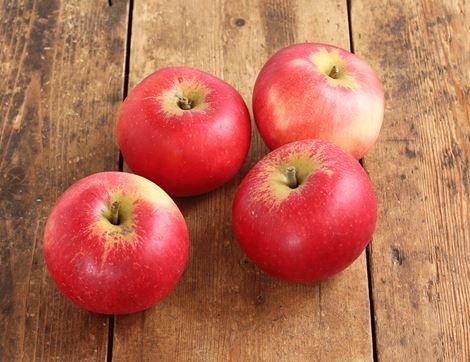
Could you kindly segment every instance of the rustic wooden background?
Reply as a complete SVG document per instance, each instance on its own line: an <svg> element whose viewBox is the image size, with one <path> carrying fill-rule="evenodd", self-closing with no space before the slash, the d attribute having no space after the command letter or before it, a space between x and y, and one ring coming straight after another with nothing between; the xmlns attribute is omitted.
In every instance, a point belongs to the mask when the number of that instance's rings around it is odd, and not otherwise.
<svg viewBox="0 0 470 362"><path fill-rule="evenodd" d="M470 361L470 121L470 42L469 3L464 0L435 1L369 0L196 0L188 1L138 0L0 0L0 361L64 360L233 361L344 361L351 360ZM46 273L41 249L43 227L49 211L60 194L77 179L98 171L123 169L115 139L115 121L121 101L131 87L154 70L167 65L191 65L213 73L237 87L250 107L251 92L257 72L272 53L288 44L307 41L326 42L349 48L372 64L381 77L386 93L385 119L379 142L362 162L376 188L380 205L379 225L369 248L348 270L322 283L299 285L276 281L259 272L244 256L235 243L230 224L231 203L236 186L250 167L267 151L255 128L250 153L238 177L220 189L200 197L177 200L189 225L192 245L190 260L181 282L168 299L144 313L118 317L91 314L79 309L59 294Z"/></svg>

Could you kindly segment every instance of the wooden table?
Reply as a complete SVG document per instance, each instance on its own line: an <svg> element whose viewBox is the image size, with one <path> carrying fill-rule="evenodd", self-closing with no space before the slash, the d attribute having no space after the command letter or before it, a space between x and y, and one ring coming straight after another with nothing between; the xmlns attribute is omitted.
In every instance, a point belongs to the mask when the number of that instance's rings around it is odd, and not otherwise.
<svg viewBox="0 0 470 362"><path fill-rule="evenodd" d="M470 361L470 121L470 90L469 1L339 0L195 0L189 1L133 0L0 0L0 360L96 360L135 361L347 361L351 360ZM350 49L372 64L383 81L386 97L385 121L377 145L362 161L376 188L380 206L378 226L370 247L349 269L326 281L309 285L291 284L270 279L246 259L234 241L230 220L231 204L237 184L255 162L268 151L254 128L250 153L239 175L227 185L201 197L176 200L189 224L192 246L188 267L179 285L166 301L143 313L117 317L91 314L74 306L59 293L46 273L41 247L44 223L55 200L75 180L98 171L123 169L115 139L115 124L120 102L134 84L156 69L169 65L193 65L223 78L239 90L249 106L254 80L263 63L277 50L289 44L308 41L332 43Z"/></svg>

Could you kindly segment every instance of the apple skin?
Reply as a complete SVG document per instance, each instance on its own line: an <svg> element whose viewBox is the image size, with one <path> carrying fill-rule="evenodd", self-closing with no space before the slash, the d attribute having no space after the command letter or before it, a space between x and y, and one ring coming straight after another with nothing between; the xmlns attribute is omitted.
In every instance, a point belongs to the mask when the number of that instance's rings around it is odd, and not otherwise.
<svg viewBox="0 0 470 362"><path fill-rule="evenodd" d="M358 159L364 156L375 143L380 131L384 109L384 95L381 83L373 69L369 65L353 54L343 49L330 45L315 43L304 43L290 46L281 50L269 59L260 72L255 83L252 102L255 120L259 131L266 144L271 150L290 142L305 139L320 139L333 142ZM328 76L334 65L338 66L339 72L335 80Z"/></svg>
<svg viewBox="0 0 470 362"><path fill-rule="evenodd" d="M187 196L201 194L216 188L228 181L238 172L249 150L251 131L249 112L240 94L229 84L205 72L189 67L170 67L158 70L143 80L133 89L124 102L120 110L117 129L118 142L126 163L134 172L151 180L159 185L168 193L175 196ZM178 104L181 96L187 97L192 103L193 109L182 110Z"/></svg>
<svg viewBox="0 0 470 362"><path fill-rule="evenodd" d="M127 314L147 309L166 296L175 286L183 272L188 258L189 248L189 238L186 224L180 211L168 195L159 187L146 179L136 175L120 172L102 172L87 177L76 182L59 198L48 219L45 230L43 247L46 264L52 278L62 293L78 305L92 312L108 314ZM119 218L119 225L114 225L108 220L111 203L120 201Z"/></svg>
<svg viewBox="0 0 470 362"><path fill-rule="evenodd" d="M327 278L349 266L362 252L371 238L376 224L377 210L376 199L372 184L359 162L332 143L319 140L302 140L285 145L268 154L251 169L236 191L232 213L233 228L238 242L249 258L263 270L274 277L291 281L308 282ZM288 187L285 173L286 168L292 166L297 169L299 185L295 190Z"/></svg>

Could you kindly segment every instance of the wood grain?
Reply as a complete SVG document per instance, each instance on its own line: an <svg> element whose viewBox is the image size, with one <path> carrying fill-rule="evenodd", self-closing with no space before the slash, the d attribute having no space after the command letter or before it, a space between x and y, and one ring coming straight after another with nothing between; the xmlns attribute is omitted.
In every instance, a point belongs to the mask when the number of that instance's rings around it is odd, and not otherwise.
<svg viewBox="0 0 470 362"><path fill-rule="evenodd" d="M371 62L382 78L386 93L385 121L379 143L364 162L378 193L380 208L379 224L371 248L372 286L376 316L377 346L379 360L448 361L470 361L470 187L469 170L470 148L470 90L470 44L468 36L470 32L469 3L464 1L407 1L389 0L380 4L371 0L354 0L352 4L352 32L356 53Z"/></svg>
<svg viewBox="0 0 470 362"><path fill-rule="evenodd" d="M60 194L75 180L91 173L117 168L118 152L114 138L115 118L122 96L127 14L127 2L117 0L112 8L104 1L19 1L0 1L0 176L0 360L8 361L21 360L105 360L107 352L108 317L89 313L76 307L59 293L46 273L41 250L43 227L49 211Z"/></svg>
<svg viewBox="0 0 470 362"><path fill-rule="evenodd" d="M172 294L158 306L140 314L116 317L113 357L114 361L140 360L189 361L214 361L218 360L255 361L370 360L372 356L368 288L364 255L348 270L325 282L309 285L290 284L274 280L259 272L244 256L235 242L230 223L231 205L236 186L247 171L267 150L254 128L251 151L240 174L233 181L213 192L196 198L177 200L189 225L191 240L191 255L187 269L180 283ZM275 51L293 42L318 41L333 43L347 48L349 44L346 1L313 2L305 0L289 1L189 1L173 3L171 7L163 0L135 1L133 16L130 66L130 84L134 85L145 76L163 66L176 65L194 66L213 73L237 87L251 108L251 92L256 76L262 65Z"/></svg>

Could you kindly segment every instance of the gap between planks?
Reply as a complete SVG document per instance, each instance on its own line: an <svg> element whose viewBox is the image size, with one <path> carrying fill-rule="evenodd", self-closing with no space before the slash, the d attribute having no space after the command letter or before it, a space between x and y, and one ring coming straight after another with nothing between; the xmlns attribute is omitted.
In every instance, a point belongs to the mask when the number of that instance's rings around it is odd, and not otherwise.
<svg viewBox="0 0 470 362"><path fill-rule="evenodd" d="M374 301L373 296L373 292L371 258L371 245L369 244L366 248L366 267L367 271L368 291L370 318L371 337L372 337L371 344L372 342L372 353L373 361L378 361L377 340L376 332L375 309ZM350 52L355 53L354 43L353 36L352 19L351 8L351 0L346 0L347 16L349 36L349 40ZM363 159L361 159L359 161L364 170Z"/></svg>
<svg viewBox="0 0 470 362"><path fill-rule="evenodd" d="M134 4L134 0L129 0L128 9L127 30L126 41L125 56L124 73L124 77L122 93L122 101L127 97L129 85L130 57L131 46L132 30L132 21ZM115 315L109 315L108 332L108 338L107 359L106 357L107 362L111 362L113 358L113 345L114 337ZM123 157L121 152L119 150L118 161L118 170L123 172L124 166L124 162ZM109 7L113 6L112 0L108 0Z"/></svg>

